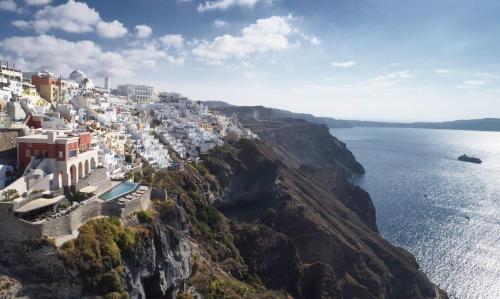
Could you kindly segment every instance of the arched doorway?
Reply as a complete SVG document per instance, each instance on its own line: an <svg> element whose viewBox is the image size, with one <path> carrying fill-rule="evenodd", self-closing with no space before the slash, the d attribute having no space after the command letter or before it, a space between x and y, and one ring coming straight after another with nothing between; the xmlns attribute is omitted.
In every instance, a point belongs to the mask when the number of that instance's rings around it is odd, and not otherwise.
<svg viewBox="0 0 500 299"><path fill-rule="evenodd" d="M86 159L84 163L84 167L85 175L88 176L86 175L90 174L89 161L87 160Z"/></svg>
<svg viewBox="0 0 500 299"><path fill-rule="evenodd" d="M62 183L61 187L69 186L70 184L70 174L68 172L62 173L61 171L62 179Z"/></svg>
<svg viewBox="0 0 500 299"><path fill-rule="evenodd" d="M79 162L78 167L78 175L79 179L83 179L84 177L83 167L82 162Z"/></svg>
<svg viewBox="0 0 500 299"><path fill-rule="evenodd" d="M70 168L70 171L71 185L76 185L78 182L78 178L77 167L74 165L73 164Z"/></svg>
<svg viewBox="0 0 500 299"><path fill-rule="evenodd" d="M96 161L94 157L92 157L91 160L91 169L96 169L97 167Z"/></svg>

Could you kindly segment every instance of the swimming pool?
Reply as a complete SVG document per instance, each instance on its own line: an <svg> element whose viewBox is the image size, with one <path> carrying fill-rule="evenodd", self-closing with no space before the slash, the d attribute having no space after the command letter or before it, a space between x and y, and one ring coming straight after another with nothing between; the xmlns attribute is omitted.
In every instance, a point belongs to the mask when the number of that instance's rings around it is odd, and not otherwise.
<svg viewBox="0 0 500 299"><path fill-rule="evenodd" d="M111 189L105 193L99 196L99 198L108 201L115 199L132 192L133 191L137 188L139 184L135 183L127 182L122 182Z"/></svg>

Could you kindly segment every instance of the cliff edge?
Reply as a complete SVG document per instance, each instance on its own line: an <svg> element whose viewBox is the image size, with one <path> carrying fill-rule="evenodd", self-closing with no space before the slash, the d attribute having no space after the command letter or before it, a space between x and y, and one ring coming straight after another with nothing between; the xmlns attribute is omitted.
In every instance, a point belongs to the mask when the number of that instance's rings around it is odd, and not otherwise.
<svg viewBox="0 0 500 299"><path fill-rule="evenodd" d="M57 248L48 240L18 244L3 244L0 259L0 292L10 297L53 298L291 298L447 298L446 294L428 280L410 253L387 242L377 232L374 207L368 194L350 183L350 177L365 172L343 143L331 136L325 126L292 119L242 117L242 122L260 136L260 140L243 140L228 143L211 151L197 164L186 164L184 171L153 171L149 166L133 174L134 181L168 191L169 199L152 198L153 206L150 211L141 211L124 223L112 218L91 220L81 228L78 238Z"/></svg>

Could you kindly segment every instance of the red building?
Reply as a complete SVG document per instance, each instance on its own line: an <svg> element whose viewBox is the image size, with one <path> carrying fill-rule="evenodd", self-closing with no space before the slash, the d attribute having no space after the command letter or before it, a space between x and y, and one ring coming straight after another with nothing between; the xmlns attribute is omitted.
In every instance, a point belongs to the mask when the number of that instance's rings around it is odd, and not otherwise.
<svg viewBox="0 0 500 299"><path fill-rule="evenodd" d="M20 137L17 138L18 152L17 156L18 160L18 167L22 169L27 167L33 159L40 161L40 159L47 159L45 166L48 173L52 173L60 177L56 186L61 187L61 185L67 186L71 183L73 185L77 183L79 178L84 178L93 169L97 167L98 155L96 150L91 148L91 135L89 132L75 133L65 133L61 131L47 131L42 134L38 134Z"/></svg>

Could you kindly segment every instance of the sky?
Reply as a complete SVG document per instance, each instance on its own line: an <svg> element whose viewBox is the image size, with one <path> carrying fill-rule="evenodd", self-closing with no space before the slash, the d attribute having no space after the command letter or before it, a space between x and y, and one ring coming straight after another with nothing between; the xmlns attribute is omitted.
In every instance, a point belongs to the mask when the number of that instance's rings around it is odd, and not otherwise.
<svg viewBox="0 0 500 299"><path fill-rule="evenodd" d="M428 0L424 1L394 0L108 0L83 1L33 0L0 0L0 60L13 63L24 71L47 70L67 77L72 70L82 70L98 85L103 85L103 77L109 76L111 84L132 83L153 85L157 90L178 92L195 100L219 100L238 105L261 105L317 115L346 119L393 121L437 121L491 117L500 117L500 0Z"/></svg>

